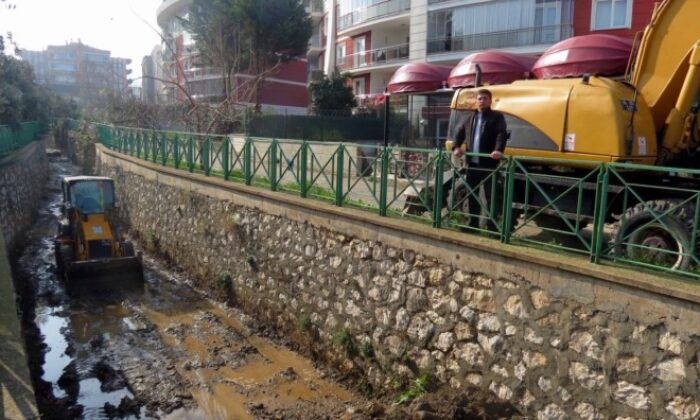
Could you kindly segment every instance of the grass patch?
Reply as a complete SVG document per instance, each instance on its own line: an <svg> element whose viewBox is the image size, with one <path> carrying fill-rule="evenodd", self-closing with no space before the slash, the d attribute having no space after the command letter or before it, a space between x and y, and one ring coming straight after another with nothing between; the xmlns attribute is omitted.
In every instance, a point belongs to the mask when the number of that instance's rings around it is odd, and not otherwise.
<svg viewBox="0 0 700 420"><path fill-rule="evenodd" d="M422 372L415 380L411 382L409 387L405 391L400 394L398 398L394 403L394 405L400 405L409 402L422 395L426 393L430 379L430 375L426 372Z"/></svg>
<svg viewBox="0 0 700 420"><path fill-rule="evenodd" d="M353 336L347 328L343 328L336 333L334 339L335 343L341 347L349 357L353 357L357 355L357 347Z"/></svg>

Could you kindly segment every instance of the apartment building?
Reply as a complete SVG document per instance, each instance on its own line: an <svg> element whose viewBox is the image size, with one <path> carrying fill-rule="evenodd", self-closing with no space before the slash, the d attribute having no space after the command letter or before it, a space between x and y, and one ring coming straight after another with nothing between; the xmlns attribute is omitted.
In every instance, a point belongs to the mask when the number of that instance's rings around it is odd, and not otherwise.
<svg viewBox="0 0 700 420"><path fill-rule="evenodd" d="M46 86L51 90L73 100L82 105L90 105L104 100L104 93L108 92L123 96L130 95L128 75L132 72L126 67L131 63L130 59L111 57L110 51L102 50L88 46L79 42L72 42L61 46L49 46L43 51L32 51L24 50L20 51L20 57L32 65L38 83Z"/></svg>
<svg viewBox="0 0 700 420"><path fill-rule="evenodd" d="M186 95L177 85L184 87L195 100L206 102L216 102L223 99L223 81L221 70L198 64L198 52L193 38L182 25L181 19L187 19L192 0L164 0L157 12L157 21L162 33L164 41L161 46L161 65L164 79L173 82L163 84L162 89L165 102L170 103L186 100ZM293 114L305 114L309 103L309 96L307 88L308 64L306 59L287 62L282 65L278 72L267 79L261 94L262 108L264 112L281 112ZM316 4L315 15L316 23L321 20L323 13L319 2L305 2L309 11L314 18L313 5ZM238 73L235 78L237 83L242 83L252 76ZM241 102L251 104L250 99L236 98ZM310 49L309 54L313 55L318 51ZM321 42L317 39L317 45Z"/></svg>
<svg viewBox="0 0 700 420"><path fill-rule="evenodd" d="M359 98L370 99L381 94L394 72L401 66L410 62L427 62L452 66L471 53L491 49L498 49L516 53L539 55L555 43L575 35L602 33L632 37L648 23L652 13L654 0L330 0L324 2L324 19L317 30L326 39L325 48L319 54L319 64L310 62L312 67L322 64L325 74L338 70L351 74L353 91Z"/></svg>

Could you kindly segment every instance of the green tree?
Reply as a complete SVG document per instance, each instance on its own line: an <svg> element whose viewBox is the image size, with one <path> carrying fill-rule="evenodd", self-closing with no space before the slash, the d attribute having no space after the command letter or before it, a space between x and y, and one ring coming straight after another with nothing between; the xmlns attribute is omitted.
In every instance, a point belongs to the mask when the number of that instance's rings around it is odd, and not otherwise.
<svg viewBox="0 0 700 420"><path fill-rule="evenodd" d="M266 78L276 72L282 63L306 54L312 32L312 25L311 20L300 0L238 0L242 5L241 9L244 13L246 25L246 37L250 46L250 73L255 76L253 80L253 90L255 94L256 112L260 111L261 94Z"/></svg>
<svg viewBox="0 0 700 420"><path fill-rule="evenodd" d="M246 72L253 77L236 88L235 96L246 99L254 98L256 109L260 108L261 93L266 79L277 71L282 63L305 54L312 31L311 20L300 0L193 0L188 20L184 24L192 34L204 64L223 68L227 79L225 93L228 99L233 93L232 76L237 72Z"/></svg>
<svg viewBox="0 0 700 420"><path fill-rule="evenodd" d="M244 15L238 2L233 0L193 0L190 10L189 19L182 21L195 40L202 64L221 69L223 81L222 97L226 98L230 97L233 91L232 76L248 64L247 58L244 54L243 26Z"/></svg>
<svg viewBox="0 0 700 420"><path fill-rule="evenodd" d="M351 88L348 84L349 75L345 74L340 74L336 72L329 77L324 75L323 79L310 84L309 89L312 96L312 108L315 114L319 115L330 114L345 114L350 115L352 108L357 107L357 101Z"/></svg>

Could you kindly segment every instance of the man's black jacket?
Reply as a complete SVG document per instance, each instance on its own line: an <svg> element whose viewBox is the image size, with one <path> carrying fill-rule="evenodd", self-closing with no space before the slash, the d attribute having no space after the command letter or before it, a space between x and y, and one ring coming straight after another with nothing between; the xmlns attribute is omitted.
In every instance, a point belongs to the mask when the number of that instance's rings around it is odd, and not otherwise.
<svg viewBox="0 0 700 420"><path fill-rule="evenodd" d="M477 112L470 113L459 128L455 136L455 143L453 146L453 150L466 142L469 152L488 154L496 150L503 153L506 146L507 138L507 129L505 119L502 113L492 110L489 108L483 111L480 130L481 130L479 145L479 150L472 150L471 145L472 136L477 119ZM481 157L479 160L479 165L497 165L497 161L489 158Z"/></svg>

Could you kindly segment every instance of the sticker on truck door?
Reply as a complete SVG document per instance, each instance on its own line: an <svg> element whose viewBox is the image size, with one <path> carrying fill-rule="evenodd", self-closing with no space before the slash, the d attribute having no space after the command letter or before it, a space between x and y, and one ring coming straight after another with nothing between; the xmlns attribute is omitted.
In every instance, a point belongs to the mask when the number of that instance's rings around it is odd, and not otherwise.
<svg viewBox="0 0 700 420"><path fill-rule="evenodd" d="M566 135L565 133L564 144L564 151L568 151L570 152L575 151L575 133L567 133Z"/></svg>
<svg viewBox="0 0 700 420"><path fill-rule="evenodd" d="M640 136L639 138L638 136L638 154L641 155L646 155L647 153L647 142L645 137Z"/></svg>

